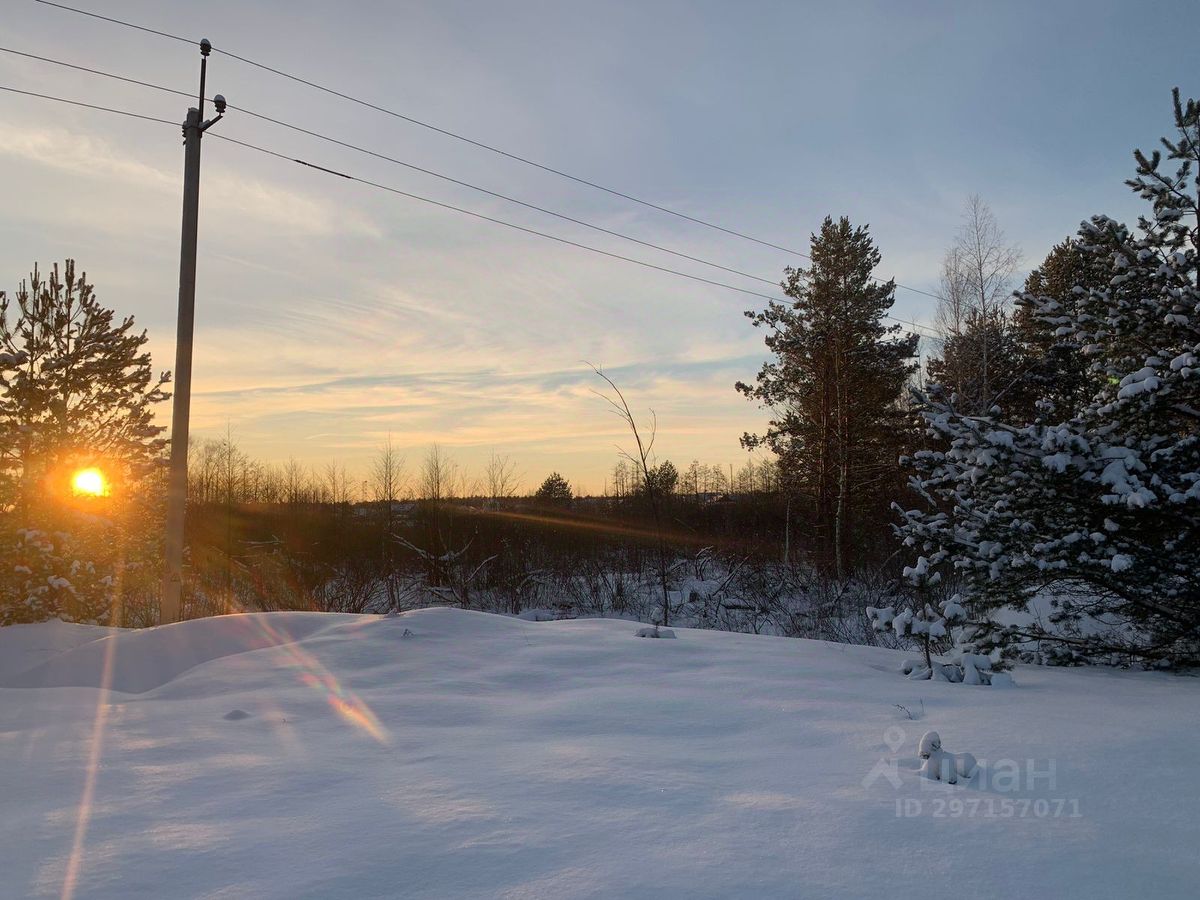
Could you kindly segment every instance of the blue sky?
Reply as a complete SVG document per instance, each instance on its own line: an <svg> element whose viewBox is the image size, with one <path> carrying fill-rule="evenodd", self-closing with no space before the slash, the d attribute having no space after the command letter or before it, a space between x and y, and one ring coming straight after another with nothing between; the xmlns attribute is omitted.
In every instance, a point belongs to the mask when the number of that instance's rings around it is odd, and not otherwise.
<svg viewBox="0 0 1200 900"><path fill-rule="evenodd" d="M1030 267L1089 214L1135 218L1138 204L1124 187L1133 146L1151 147L1170 125L1169 88L1200 95L1194 57L1200 4L1181 2L828 3L96 2L77 0L83 7L196 38L666 206L802 250L826 213L869 224L885 258L878 274L930 291L969 195L981 194ZM340 462L359 472L389 432L413 463L437 440L468 470L478 471L491 451L510 454L531 483L557 468L584 489L600 490L625 435L599 398L586 359L614 374L637 410L656 410L662 458L742 464L738 436L764 419L731 385L752 377L762 358L761 337L741 314L755 299L634 267L293 166L217 141L205 141L192 433L231 434L247 451L271 461ZM149 329L157 366L172 367L182 151L174 129L0 93L0 288L12 290L33 264L72 256L87 270L102 299ZM694 255L774 279L794 258L619 200L214 55L208 85L242 106ZM195 85L199 54L181 44L19 0L10 0L0 23L0 44L187 90ZM216 127L223 134L619 253L709 276L714 272L232 113ZM0 84L182 120L185 100L0 54ZM928 322L932 300L900 290L896 315Z"/></svg>

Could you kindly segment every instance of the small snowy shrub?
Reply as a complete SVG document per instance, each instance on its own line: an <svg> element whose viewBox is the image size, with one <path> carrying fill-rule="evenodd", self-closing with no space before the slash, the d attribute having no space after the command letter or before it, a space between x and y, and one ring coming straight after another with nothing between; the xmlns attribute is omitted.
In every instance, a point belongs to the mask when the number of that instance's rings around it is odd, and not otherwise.
<svg viewBox="0 0 1200 900"><path fill-rule="evenodd" d="M956 784L960 777L969 780L977 767L977 759L970 753L952 753L943 749L940 736L935 730L924 734L919 744L918 755L923 761L920 773L924 778Z"/></svg>
<svg viewBox="0 0 1200 900"><path fill-rule="evenodd" d="M920 603L919 598L927 596L929 588L940 582L940 573L931 573L929 561L921 556L915 566L903 569L903 576L914 588L919 602L898 612L892 607L868 607L866 611L874 629L879 632L893 631L897 638L908 641L921 649L923 656L921 661L906 660L901 671L912 680L929 680L978 685L991 683L994 670L999 669L1003 659L998 650L989 655L977 653L973 644L964 642L963 638L972 631L965 627L966 611L957 595L938 603L936 610L930 602ZM948 662L935 661L932 654L950 651L952 655Z"/></svg>
<svg viewBox="0 0 1200 900"><path fill-rule="evenodd" d="M136 528L97 516L61 516L34 527L18 527L14 512L0 513L0 625L37 622L52 619L89 624L153 624L139 619L142 599L149 590L157 606L158 569L149 565L155 560L152 534L149 547L142 539L148 529L139 523Z"/></svg>

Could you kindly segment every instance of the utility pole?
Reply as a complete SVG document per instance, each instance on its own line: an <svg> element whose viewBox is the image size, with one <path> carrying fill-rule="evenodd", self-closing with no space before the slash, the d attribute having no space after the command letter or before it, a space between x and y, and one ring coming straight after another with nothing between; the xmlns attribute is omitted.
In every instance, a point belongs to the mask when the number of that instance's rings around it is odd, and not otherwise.
<svg viewBox="0 0 1200 900"><path fill-rule="evenodd" d="M198 107L189 108L183 127L185 159L177 332L176 361L173 377L174 384L165 550L165 564L160 611L160 624L181 621L182 565L187 494L187 464L192 364L201 150L201 140L204 132L223 117L226 106L225 98L218 93L213 100L218 116L208 121L203 120L207 58L211 50L211 43L206 38L200 42L201 62Z"/></svg>

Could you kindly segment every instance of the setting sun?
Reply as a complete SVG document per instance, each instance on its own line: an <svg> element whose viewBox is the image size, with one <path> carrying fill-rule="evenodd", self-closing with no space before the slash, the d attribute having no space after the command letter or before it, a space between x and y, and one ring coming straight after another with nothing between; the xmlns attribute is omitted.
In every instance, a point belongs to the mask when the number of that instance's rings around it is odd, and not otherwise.
<svg viewBox="0 0 1200 900"><path fill-rule="evenodd" d="M97 497L106 495L108 491L108 486L103 474L98 468L88 468L76 472L72 480L72 490L77 495L81 495Z"/></svg>

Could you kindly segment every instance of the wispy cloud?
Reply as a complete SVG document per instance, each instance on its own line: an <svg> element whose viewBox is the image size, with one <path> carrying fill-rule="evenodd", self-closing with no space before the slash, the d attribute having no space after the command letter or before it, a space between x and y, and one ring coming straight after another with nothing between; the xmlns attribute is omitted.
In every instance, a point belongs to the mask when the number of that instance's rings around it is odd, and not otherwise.
<svg viewBox="0 0 1200 900"><path fill-rule="evenodd" d="M0 154L55 171L106 183L108 187L173 196L180 194L180 175L135 158L103 138L57 128L17 125L5 129L5 138L0 144ZM344 207L260 180L226 172L221 177L206 179L203 204L235 219L299 234L319 236L336 233L379 237L380 229L360 213L347 213Z"/></svg>

